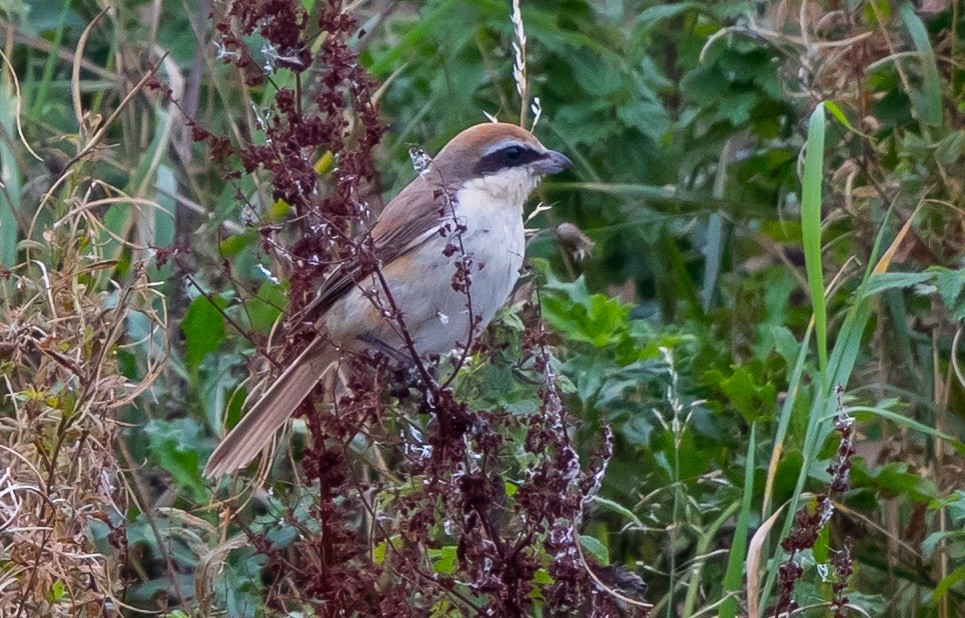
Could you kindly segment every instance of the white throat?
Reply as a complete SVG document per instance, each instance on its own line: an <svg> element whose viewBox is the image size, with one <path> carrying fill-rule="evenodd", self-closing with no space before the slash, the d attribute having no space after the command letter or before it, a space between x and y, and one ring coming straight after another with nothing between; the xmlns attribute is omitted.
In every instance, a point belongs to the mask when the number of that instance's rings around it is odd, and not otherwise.
<svg viewBox="0 0 965 618"><path fill-rule="evenodd" d="M528 167L522 166L502 170L498 172L468 181L457 193L457 203L466 200L470 203L476 203L488 201L498 205L520 211L531 193L539 183L541 175L533 173Z"/></svg>

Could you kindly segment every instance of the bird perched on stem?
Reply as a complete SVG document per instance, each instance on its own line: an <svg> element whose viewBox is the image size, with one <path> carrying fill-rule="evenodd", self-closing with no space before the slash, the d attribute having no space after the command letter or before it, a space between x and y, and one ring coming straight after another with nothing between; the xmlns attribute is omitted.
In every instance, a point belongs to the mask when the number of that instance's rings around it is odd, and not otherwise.
<svg viewBox="0 0 965 618"><path fill-rule="evenodd" d="M484 123L466 129L451 140L433 159L417 164L419 175L388 203L370 232L359 241L363 254L367 249L373 259L354 259L341 265L325 280L307 312L316 322L319 335L281 373L215 449L204 470L205 477L216 477L245 465L267 446L277 432L342 353L374 348L390 356L414 360L469 345L508 299L519 276L524 250L523 205L543 175L561 172L573 166L565 155L545 148L528 130L507 123Z"/></svg>

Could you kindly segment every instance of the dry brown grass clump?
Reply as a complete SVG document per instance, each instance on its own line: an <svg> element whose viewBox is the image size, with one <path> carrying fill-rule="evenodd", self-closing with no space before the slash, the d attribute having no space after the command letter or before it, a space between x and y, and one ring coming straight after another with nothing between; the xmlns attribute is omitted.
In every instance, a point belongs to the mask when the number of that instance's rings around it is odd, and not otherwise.
<svg viewBox="0 0 965 618"><path fill-rule="evenodd" d="M4 616L72 616L117 614L122 604L121 565L125 557L124 518L128 497L120 470L117 413L152 384L164 352L154 335L164 328L164 301L151 287L141 264L133 263L121 281L116 260L104 258L104 249L117 241L103 225L96 222L106 207L130 205L112 189L85 175L83 160L60 178L38 210L30 233L20 247L27 259L13 269L2 271L3 300L0 304L0 607ZM122 361L134 347L149 366L135 368L136 380L122 372ZM133 324L148 335L143 341L132 340Z"/></svg>

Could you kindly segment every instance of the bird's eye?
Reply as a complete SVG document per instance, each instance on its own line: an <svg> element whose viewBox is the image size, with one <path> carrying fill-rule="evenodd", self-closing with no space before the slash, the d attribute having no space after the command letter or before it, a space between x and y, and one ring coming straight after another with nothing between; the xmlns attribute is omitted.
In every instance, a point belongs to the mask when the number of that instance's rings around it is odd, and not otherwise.
<svg viewBox="0 0 965 618"><path fill-rule="evenodd" d="M521 146L515 145L503 149L503 153L507 162L513 164L518 163L521 159L525 151Z"/></svg>
<svg viewBox="0 0 965 618"><path fill-rule="evenodd" d="M481 175L493 174L506 169L516 169L524 167L538 160L544 156L535 147L531 147L524 143L501 144L491 150L484 151L483 155L474 167L474 171Z"/></svg>

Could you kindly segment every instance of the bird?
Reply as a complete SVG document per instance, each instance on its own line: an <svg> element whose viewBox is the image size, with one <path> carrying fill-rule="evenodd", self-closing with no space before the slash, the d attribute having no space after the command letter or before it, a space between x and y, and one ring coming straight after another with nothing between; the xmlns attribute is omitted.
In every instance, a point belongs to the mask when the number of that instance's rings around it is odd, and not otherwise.
<svg viewBox="0 0 965 618"><path fill-rule="evenodd" d="M317 327L318 335L275 379L233 429L220 442L207 461L203 475L213 479L245 466L271 442L273 437L343 352L356 353L374 349L392 357L412 359L412 350L422 357L448 353L460 345L468 347L510 297L520 273L525 249L523 207L543 176L569 170L573 163L562 153L545 148L531 132L515 124L492 122L474 125L457 134L433 157L416 162L417 176L387 203L366 236L375 259L354 258L342 263L324 280L305 312ZM460 264L472 280L467 288L454 279Z"/></svg>

